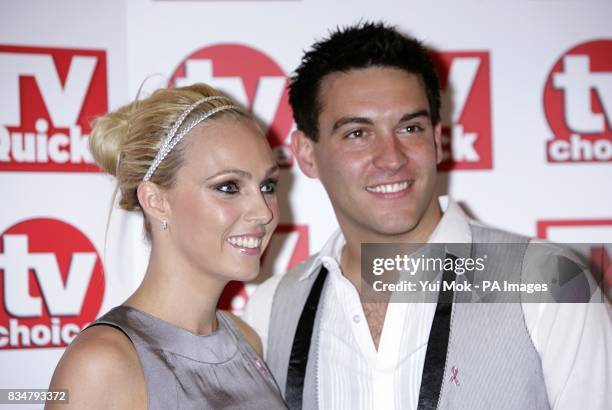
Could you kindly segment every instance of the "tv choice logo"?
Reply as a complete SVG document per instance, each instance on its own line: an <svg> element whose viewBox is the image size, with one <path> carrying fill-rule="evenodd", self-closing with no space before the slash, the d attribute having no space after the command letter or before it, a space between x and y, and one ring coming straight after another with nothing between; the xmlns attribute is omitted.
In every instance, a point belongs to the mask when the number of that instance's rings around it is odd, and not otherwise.
<svg viewBox="0 0 612 410"><path fill-rule="evenodd" d="M594 40L577 45L566 52L555 62L545 84L543 101L546 118L553 135L547 143L547 161L552 162L612 162L612 40Z"/></svg>
<svg viewBox="0 0 612 410"><path fill-rule="evenodd" d="M293 160L289 145L289 137L293 123L291 110L289 106L286 74L274 60L264 53L254 48L236 44L219 44L198 49L181 61L171 76L168 86L176 87L190 85L197 82L204 82L218 89L234 99L240 104L251 111L267 128L266 135L274 151L278 164L285 167L292 165Z"/></svg>
<svg viewBox="0 0 612 410"><path fill-rule="evenodd" d="M51 48L0 45L0 151L0 171L98 172L88 148L88 136L92 119L107 111L107 89L106 56L104 51L94 50Z"/></svg>
<svg viewBox="0 0 612 410"><path fill-rule="evenodd" d="M589 261L591 270L608 298L612 301L612 219L568 219L564 220L541 220L537 222L537 237L547 239L563 243L572 244L573 249Z"/></svg>
<svg viewBox="0 0 612 410"><path fill-rule="evenodd" d="M443 160L439 167L442 170L455 170L492 169L491 95L490 86L490 59L488 51L458 51L456 52L432 52L431 55L438 72L442 93L442 102L441 113L443 130L442 137Z"/></svg>
<svg viewBox="0 0 612 410"><path fill-rule="evenodd" d="M102 303L105 289L104 273L100 258L92 242L76 227L56 219L38 218L20 222L6 229L0 237L0 293L2 297L0 308L0 349L44 348L49 347L65 347L73 340L81 329L97 317Z"/></svg>
<svg viewBox="0 0 612 410"><path fill-rule="evenodd" d="M271 276L283 274L305 260L309 257L309 231L307 225L280 224L277 228L270 241L266 250L261 259L261 273L256 282L260 283ZM250 295L256 290L257 284L253 283L245 283L232 281L228 284L224 290L219 302L219 308L233 311L237 316L242 314Z"/></svg>

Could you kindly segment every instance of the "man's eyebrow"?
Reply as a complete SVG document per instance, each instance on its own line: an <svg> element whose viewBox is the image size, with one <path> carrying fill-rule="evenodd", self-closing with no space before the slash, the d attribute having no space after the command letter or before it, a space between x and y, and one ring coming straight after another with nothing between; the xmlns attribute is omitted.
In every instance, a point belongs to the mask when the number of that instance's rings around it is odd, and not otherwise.
<svg viewBox="0 0 612 410"><path fill-rule="evenodd" d="M374 123L371 119L364 117L342 117L333 124L332 133L336 131L341 127L347 124L362 124L371 125ZM408 121L418 117L429 117L429 111L425 109L414 112L405 114L400 118L400 122Z"/></svg>
<svg viewBox="0 0 612 410"><path fill-rule="evenodd" d="M429 117L430 115L429 111L425 109L410 113L404 114L401 118L399 122L403 122L411 120L418 117Z"/></svg>
<svg viewBox="0 0 612 410"><path fill-rule="evenodd" d="M342 117L336 121L333 125L332 129L332 133L334 132L341 127L347 124L355 123L356 124L364 124L371 125L374 123L369 118L361 117Z"/></svg>

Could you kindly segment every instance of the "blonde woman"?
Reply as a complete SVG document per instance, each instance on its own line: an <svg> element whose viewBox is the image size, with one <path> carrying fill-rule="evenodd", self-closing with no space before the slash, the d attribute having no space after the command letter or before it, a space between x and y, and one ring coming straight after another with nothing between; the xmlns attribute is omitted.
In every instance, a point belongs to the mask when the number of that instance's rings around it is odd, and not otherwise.
<svg viewBox="0 0 612 410"><path fill-rule="evenodd" d="M65 352L54 373L50 389L69 389L69 405L48 403L46 408L77 409L192 409L225 408L274 409L286 408L276 385L255 349L261 349L257 336L238 320L215 308L221 293L228 280L251 280L258 274L260 258L278 222L278 206L275 192L278 170L268 143L252 117L211 87L199 83L189 87L159 90L146 99L136 101L95 121L90 143L92 152L99 166L117 178L121 208L144 213L146 235L151 241L150 259L143 282L125 302L104 315L79 335Z"/></svg>

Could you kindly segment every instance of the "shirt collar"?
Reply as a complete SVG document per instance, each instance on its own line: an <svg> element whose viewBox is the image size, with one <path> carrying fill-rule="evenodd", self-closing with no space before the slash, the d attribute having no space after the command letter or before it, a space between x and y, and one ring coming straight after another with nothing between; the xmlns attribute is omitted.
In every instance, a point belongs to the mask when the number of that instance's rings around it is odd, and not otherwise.
<svg viewBox="0 0 612 410"><path fill-rule="evenodd" d="M441 196L438 199L443 215L440 221L428 240L429 243L471 243L472 237L468 218L456 202L448 196ZM299 279L300 281L306 279L318 270L325 259L331 259L338 265L341 253L346 241L341 230L337 229L326 242L310 266Z"/></svg>
<svg viewBox="0 0 612 410"><path fill-rule="evenodd" d="M472 235L468 218L464 212L454 200L448 196L442 196L438 198L443 215L440 221L428 240L429 243L472 243Z"/></svg>

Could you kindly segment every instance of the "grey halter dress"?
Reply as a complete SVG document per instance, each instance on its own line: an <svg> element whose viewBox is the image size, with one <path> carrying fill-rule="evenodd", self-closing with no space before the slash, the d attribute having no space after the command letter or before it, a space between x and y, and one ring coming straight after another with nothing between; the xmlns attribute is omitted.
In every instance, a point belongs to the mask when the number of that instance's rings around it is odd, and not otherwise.
<svg viewBox="0 0 612 410"><path fill-rule="evenodd" d="M173 325L132 307L118 306L94 322L89 326L108 325L117 328L127 335L134 345L143 368L146 383L148 409L261 409L270 410L287 408L272 377L265 364L246 341L231 318L221 311L217 311L218 329L211 334L199 335Z"/></svg>

